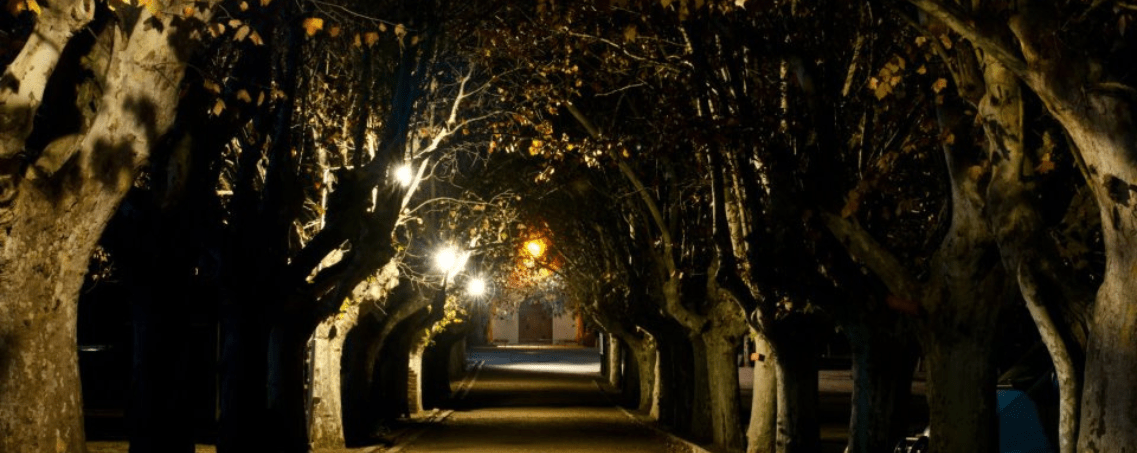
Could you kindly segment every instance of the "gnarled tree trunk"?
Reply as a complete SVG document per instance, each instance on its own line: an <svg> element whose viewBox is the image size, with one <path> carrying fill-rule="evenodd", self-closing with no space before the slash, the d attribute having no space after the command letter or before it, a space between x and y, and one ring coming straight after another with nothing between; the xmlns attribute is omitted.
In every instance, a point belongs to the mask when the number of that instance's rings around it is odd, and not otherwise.
<svg viewBox="0 0 1137 453"><path fill-rule="evenodd" d="M55 140L34 162L20 162L16 156L30 132L31 120L55 62L68 37L88 20L94 9L93 1L52 4L40 18L36 34L6 72L0 92L0 141L4 163L0 180L0 304L0 451L85 451L76 344L77 300L91 253L109 219L134 180L138 166L148 157L150 148L172 124L187 52L196 45L179 35L193 22L174 25L173 15L154 19L145 8L129 38L118 33L106 69L102 96L94 122L80 135ZM182 1L171 7L181 11Z"/></svg>
<svg viewBox="0 0 1137 453"><path fill-rule="evenodd" d="M777 439L777 415L778 393L776 359L773 349L765 334L751 327L751 335L755 342L755 351L756 357L753 368L753 392L752 396L749 423L747 431L747 453L767 453L775 451Z"/></svg>

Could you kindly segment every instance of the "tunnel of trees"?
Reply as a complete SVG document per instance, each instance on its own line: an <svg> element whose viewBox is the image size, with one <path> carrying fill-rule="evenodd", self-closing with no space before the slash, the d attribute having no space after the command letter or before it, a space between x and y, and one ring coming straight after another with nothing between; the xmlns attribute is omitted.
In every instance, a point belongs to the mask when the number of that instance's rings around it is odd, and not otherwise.
<svg viewBox="0 0 1137 453"><path fill-rule="evenodd" d="M1061 452L1126 452L1137 447L1137 138L1133 23L1137 6L1124 0L601 0L582 2L547 0L7 0L0 26L0 452L85 452L85 415L111 394L122 400L132 452L191 452L205 429L222 452L326 450L371 442L391 420L442 404L467 341L485 341L484 320L532 300L554 299L605 338L606 377L626 405L672 431L726 452L813 452L818 450L817 379L819 341L838 330L851 347L853 383L847 451L883 452L906 434L910 382L919 361L927 374L931 452L998 452L995 383L1027 348L1010 339L1023 337L1047 352L1060 397L1053 435ZM735 353L744 340L755 344L753 399L741 401ZM491 296L475 297L466 284L485 280ZM119 344L113 353L85 344Z"/></svg>

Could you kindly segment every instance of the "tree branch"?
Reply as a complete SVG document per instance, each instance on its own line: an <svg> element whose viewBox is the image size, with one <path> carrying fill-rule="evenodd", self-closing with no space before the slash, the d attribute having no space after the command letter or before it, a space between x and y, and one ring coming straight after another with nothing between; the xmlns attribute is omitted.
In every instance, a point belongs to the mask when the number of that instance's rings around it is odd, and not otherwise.
<svg viewBox="0 0 1137 453"><path fill-rule="evenodd" d="M872 238L855 220L843 219L826 211L822 216L825 223L831 232L842 244L852 257L868 266L885 284L892 293L908 300L916 300L916 283L900 261Z"/></svg>
<svg viewBox="0 0 1137 453"><path fill-rule="evenodd" d="M974 20L967 17L964 12L952 5L944 3L939 0L907 0L926 13L947 25L948 27L997 59L1013 73L1020 78L1025 78L1028 72L1026 63L1016 55L1012 49L987 34L980 31L974 24Z"/></svg>
<svg viewBox="0 0 1137 453"><path fill-rule="evenodd" d="M1018 270L1018 283L1027 307L1038 329L1042 340L1051 356L1059 382L1060 397L1059 432L1059 445L1061 453L1073 453L1076 448L1079 415L1080 395L1078 374L1065 341L1041 299L1039 288L1025 261L1021 261Z"/></svg>

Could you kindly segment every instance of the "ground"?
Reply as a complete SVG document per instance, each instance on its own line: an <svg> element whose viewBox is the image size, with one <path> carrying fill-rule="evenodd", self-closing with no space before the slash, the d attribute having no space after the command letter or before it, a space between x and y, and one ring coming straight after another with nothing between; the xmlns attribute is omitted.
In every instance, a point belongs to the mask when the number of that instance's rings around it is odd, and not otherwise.
<svg viewBox="0 0 1137 453"><path fill-rule="evenodd" d="M704 452L701 447L657 430L642 416L617 407L601 387L600 357L595 348L557 347L500 347L496 348L472 348L469 353L470 373L463 379L454 383L454 398L449 408L439 409L407 421L395 434L395 444L385 449L377 446L346 450L358 453L419 453L452 452L471 453L554 452L561 453L584 452L658 453ZM844 450L852 384L848 370L821 370L819 382L822 453L838 453ZM118 453L126 451L126 442L89 442L90 453ZM749 402L750 369L742 368L740 372L744 401ZM922 404L923 383L914 384L914 403ZM198 453L213 453L212 446L199 445Z"/></svg>

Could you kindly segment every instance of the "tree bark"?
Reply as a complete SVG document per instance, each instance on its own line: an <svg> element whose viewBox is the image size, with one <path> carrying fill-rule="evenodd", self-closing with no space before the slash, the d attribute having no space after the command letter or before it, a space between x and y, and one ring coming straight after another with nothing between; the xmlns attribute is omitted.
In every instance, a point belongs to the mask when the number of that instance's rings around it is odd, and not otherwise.
<svg viewBox="0 0 1137 453"><path fill-rule="evenodd" d="M173 14L159 20L145 11L128 38L118 34L107 70L102 100L92 125L80 137L57 139L31 166L5 165L0 180L0 297L5 308L0 313L0 443L0 451L85 451L76 344L77 300L91 253L115 208L132 184L137 168L148 156L150 148L172 123L187 51L197 45L178 35L184 28L171 22ZM16 154L31 127L12 115L34 115L33 111L13 112L8 106L1 111L0 140L4 157ZM9 67L13 70L25 64L37 65L38 74L26 74L29 89L37 78L47 79L58 55L40 62L24 60L58 52L63 46L34 40L28 42L57 47L51 51L28 49ZM94 10L93 2L60 4L78 7L78 24L57 24L55 11L40 19L43 27L76 30ZM23 84L9 71L0 90L6 103L13 87ZM54 36L58 30L45 32L44 37ZM157 19L162 27L147 25ZM61 31L63 39L73 31Z"/></svg>
<svg viewBox="0 0 1137 453"><path fill-rule="evenodd" d="M897 441L906 435L907 424L908 402L911 392L912 376L916 362L917 352L913 346L914 340L897 334L895 326L888 326L883 323L870 324L868 319L859 322L843 324L851 343L853 360L852 369L853 379L852 408L847 452L852 453L868 453L889 451ZM887 313L871 313L866 316L886 317Z"/></svg>
<svg viewBox="0 0 1137 453"><path fill-rule="evenodd" d="M998 451L997 421L994 404L995 386L997 377L993 361L993 338L961 337L954 341L944 339L929 342L924 350L928 366L928 386L927 397L930 410L931 435L930 439L931 451L942 452L988 452L993 453Z"/></svg>
<svg viewBox="0 0 1137 453"><path fill-rule="evenodd" d="M795 314L790 318L779 320L773 338L775 365L777 376L777 431L776 452L781 453L799 453L820 451L820 437L818 415L818 368L814 338L815 334L804 314Z"/></svg>
<svg viewBox="0 0 1137 453"><path fill-rule="evenodd" d="M713 329L703 337L706 344L705 355L710 394L710 406L713 431L712 438L715 445L729 451L739 451L744 448L745 442L742 428L739 379L736 361L736 347L740 338L736 335L725 335L717 329Z"/></svg>
<svg viewBox="0 0 1137 453"><path fill-rule="evenodd" d="M622 385L623 373L622 366L624 358L623 356L624 344L617 335L608 334L605 343L605 374L608 384L619 389Z"/></svg>
<svg viewBox="0 0 1137 453"><path fill-rule="evenodd" d="M353 302L345 305L338 314L326 318L317 326L312 339L312 372L309 378L308 425L308 441L311 449L345 448L342 366L344 359L344 346L349 334L359 322L361 316L368 316L367 307L374 307L385 301L389 293L399 282L398 264L392 259L377 275L375 280L359 285L353 293Z"/></svg>
<svg viewBox="0 0 1137 453"><path fill-rule="evenodd" d="M753 392L751 404L749 425L747 432L748 441L746 453L768 453L776 451L777 433L778 376L774 351L765 334L751 327L751 334L756 343L755 352L757 356L753 369Z"/></svg>

